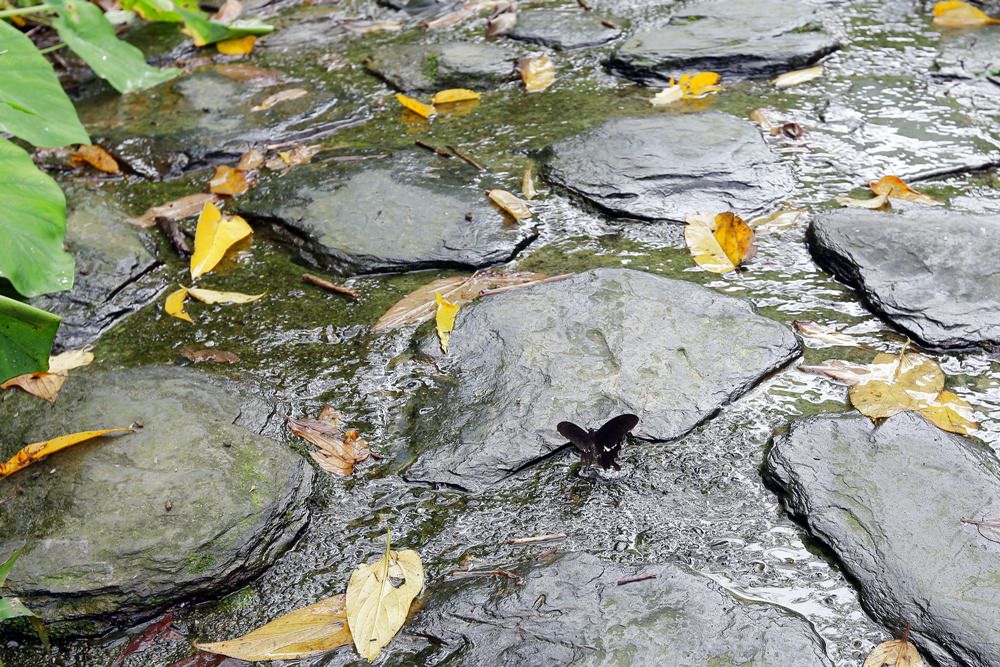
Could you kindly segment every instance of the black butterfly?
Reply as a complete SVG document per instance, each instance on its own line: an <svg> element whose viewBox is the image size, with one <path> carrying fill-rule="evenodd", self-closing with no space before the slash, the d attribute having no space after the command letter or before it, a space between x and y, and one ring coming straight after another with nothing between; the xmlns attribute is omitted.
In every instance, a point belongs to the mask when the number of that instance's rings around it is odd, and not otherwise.
<svg viewBox="0 0 1000 667"><path fill-rule="evenodd" d="M596 431L590 429L586 430L571 422L565 421L559 423L556 428L558 432L569 440L580 451L582 462L586 465L590 465L596 461L604 470L613 467L617 470L621 469L615 460L621 449L622 443L625 437L639 422L639 417L633 414L623 414L613 418L608 421Z"/></svg>

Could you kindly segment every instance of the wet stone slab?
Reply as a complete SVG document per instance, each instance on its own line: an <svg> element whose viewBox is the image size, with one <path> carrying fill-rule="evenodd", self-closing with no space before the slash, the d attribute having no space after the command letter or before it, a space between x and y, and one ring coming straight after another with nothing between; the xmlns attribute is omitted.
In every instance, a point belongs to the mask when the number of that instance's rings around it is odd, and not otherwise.
<svg viewBox="0 0 1000 667"><path fill-rule="evenodd" d="M78 431L125 426L139 419L145 427L122 437L103 438L65 450L0 482L0 554L27 545L6 585L59 634L91 634L119 621L130 625L178 601L225 592L259 573L290 545L308 518L304 502L312 488L312 470L297 453L233 422L264 423L274 408L261 402L240 403L238 390L216 384L193 369L141 367L118 372L78 371L67 381L55 407L22 393L9 393L0 404L0 434L5 459L20 445Z"/></svg>
<svg viewBox="0 0 1000 667"><path fill-rule="evenodd" d="M588 12L578 6L558 9L529 9L519 13L516 24L507 36L516 40L549 47L558 50L572 50L599 46L612 42L622 35L621 20L615 17L595 12ZM610 25L602 24L602 20L609 21Z"/></svg>
<svg viewBox="0 0 1000 667"><path fill-rule="evenodd" d="M864 607L896 637L908 622L919 650L943 667L1000 665L1000 641L995 630L1000 620L1000 576L996 568L1000 545L982 537L974 526L962 524L962 517L996 516L1000 505L1000 462L992 452L974 441L943 432L914 413L900 413L877 427L861 415L822 416L796 421L788 434L777 438L766 463L766 475L780 489L788 510L805 524L810 532L831 550L857 584Z"/></svg>
<svg viewBox="0 0 1000 667"><path fill-rule="evenodd" d="M674 667L703 667L707 665L734 665L768 667L779 665L829 666L822 641L803 618L773 605L742 602L706 577L681 566L671 564L622 566L582 553L571 553L547 562L514 568L522 582L500 577L459 578L437 585L431 591L431 600L405 629L441 645L433 657L419 664L474 666L492 664L528 667L538 665L670 665ZM652 573L657 578L618 586L619 579Z"/></svg>
<svg viewBox="0 0 1000 667"><path fill-rule="evenodd" d="M799 355L795 337L785 326L756 314L749 303L691 284L633 270L598 269L563 280L492 297L460 310L447 356L439 355L436 337L424 340L422 351L435 357L442 374L435 389L416 394L406 430L415 449L426 449L405 475L409 480L449 484L476 492L564 446L565 441L554 428L563 419L595 428L611 417L626 411L641 417L633 433L643 439L670 440L684 435L725 404L751 389L761 378Z"/></svg>
<svg viewBox="0 0 1000 667"><path fill-rule="evenodd" d="M707 0L688 4L653 23L640 26L608 60L607 65L614 73L646 85L659 86L685 73L714 70L727 78L761 78L808 66L838 48L836 40L817 20L818 4L807 0L798 0L782 3L780 10L771 5L754 0Z"/></svg>
<svg viewBox="0 0 1000 667"><path fill-rule="evenodd" d="M1000 218L994 215L976 215L936 208L906 210L900 213L847 210L824 213L814 220L807 231L810 250L819 264L856 288L872 310L914 338L932 347L959 348L979 345L1000 347L1000 271L994 263L985 259L1000 253Z"/></svg>
<svg viewBox="0 0 1000 667"><path fill-rule="evenodd" d="M436 267L476 268L507 261L536 236L530 220L516 223L488 200L473 168L456 159L447 161L422 152L399 154L390 159L368 161L343 167L321 163L297 168L259 184L238 206L241 213L251 220L272 222L293 234L292 239L306 259L326 269L345 272L405 271Z"/></svg>
<svg viewBox="0 0 1000 667"><path fill-rule="evenodd" d="M493 89L502 83L516 78L514 67L519 52L499 44L455 41L436 44L417 44L395 45L382 47L365 61L365 68L399 90L406 92L431 92L451 88L466 88L481 91Z"/></svg>
<svg viewBox="0 0 1000 667"><path fill-rule="evenodd" d="M649 116L612 118L597 127L556 143L550 148L543 174L548 181L568 189L603 211L615 216L682 222L693 212L732 210L745 217L764 212L773 207L794 189L795 181L790 169L775 155L752 123L721 112L707 112L695 114L664 113Z"/></svg>

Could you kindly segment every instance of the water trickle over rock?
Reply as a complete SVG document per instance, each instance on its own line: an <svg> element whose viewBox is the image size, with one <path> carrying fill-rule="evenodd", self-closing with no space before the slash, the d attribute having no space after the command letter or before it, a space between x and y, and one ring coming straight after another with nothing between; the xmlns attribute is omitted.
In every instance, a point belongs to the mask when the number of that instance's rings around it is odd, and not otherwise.
<svg viewBox="0 0 1000 667"><path fill-rule="evenodd" d="M587 12L578 7L574 7L567 9L530 9L519 13L517 22L507 36L516 40L549 47L558 50L572 50L600 46L616 40L622 33L619 19L611 20L611 25L602 23L602 19L607 20L611 18L592 12Z"/></svg>
<svg viewBox="0 0 1000 667"><path fill-rule="evenodd" d="M467 88L480 91L493 89L505 81L512 80L516 75L514 68L517 52L496 44L468 42L446 42L438 44L411 44L382 47L365 61L365 67L397 89L406 92L431 92L451 88Z"/></svg>

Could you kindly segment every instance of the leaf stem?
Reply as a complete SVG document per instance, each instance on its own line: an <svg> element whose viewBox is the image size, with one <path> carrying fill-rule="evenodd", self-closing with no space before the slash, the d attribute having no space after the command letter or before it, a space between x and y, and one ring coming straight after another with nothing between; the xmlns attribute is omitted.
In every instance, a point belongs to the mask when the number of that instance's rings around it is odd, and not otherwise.
<svg viewBox="0 0 1000 667"><path fill-rule="evenodd" d="M53 6L46 4L42 4L28 7L17 8L0 11L0 18L3 18L43 12L53 10Z"/></svg>
<svg viewBox="0 0 1000 667"><path fill-rule="evenodd" d="M40 54L45 54L59 50L67 46L67 43L62 42L52 46L37 50Z"/></svg>

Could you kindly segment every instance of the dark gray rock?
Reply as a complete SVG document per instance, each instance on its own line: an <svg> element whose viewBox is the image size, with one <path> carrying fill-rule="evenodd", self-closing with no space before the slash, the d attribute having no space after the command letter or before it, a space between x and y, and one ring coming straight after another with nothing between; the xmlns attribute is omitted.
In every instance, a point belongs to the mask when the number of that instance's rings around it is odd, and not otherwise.
<svg viewBox="0 0 1000 667"><path fill-rule="evenodd" d="M671 78L695 71L715 71L727 78L752 78L767 77L808 66L836 49L837 41L816 22L817 5L809 0L798 0L782 3L780 10L757 0L702 0L670 14L668 20L636 30L606 64L615 73L649 86L661 86Z"/></svg>
<svg viewBox="0 0 1000 667"><path fill-rule="evenodd" d="M989 258L1000 252L1000 220L995 216L978 216L940 209L912 209L895 215L882 212L842 210L822 214L810 225L807 236L812 254L818 263L858 290L872 309L911 336L929 346L945 348L958 348L979 345L994 347L1000 344L1000 271Z"/></svg>
<svg viewBox="0 0 1000 667"><path fill-rule="evenodd" d="M833 552L857 584L865 608L897 637L908 622L912 637L922 652L943 667L1000 665L1000 641L995 630L1000 622L1000 590L997 586L997 567L1000 545L982 538L974 526L962 524L962 517L996 516L1000 505L1000 463L992 452L972 441L941 431L915 413L900 413L877 427L863 415L819 416L794 422L788 435L778 437L767 459L765 474L780 488L789 511L804 522L810 532Z"/></svg>
<svg viewBox="0 0 1000 667"><path fill-rule="evenodd" d="M441 643L440 653L425 664L534 666L539 665L669 665L673 667L703 667L707 665L737 665L767 667L790 665L829 666L822 641L804 618L772 605L740 601L706 577L676 564L622 566L582 553L571 553L547 563L514 569L524 583L502 578L459 578L433 587L432 600L408 625L408 630ZM657 578L619 586L618 579L651 573Z"/></svg>
<svg viewBox="0 0 1000 667"><path fill-rule="evenodd" d="M641 420L633 434L644 439L671 440L684 435L728 402L749 390L759 379L798 356L796 337L783 325L756 314L750 304L696 285L632 270L599 269L559 281L485 299L460 311L447 355L437 360L444 373L437 388L417 394L409 432L414 447L427 449L406 473L407 479L449 484L476 491L555 451L566 443L554 427L565 419L594 428L616 414L633 411ZM434 353L436 337L424 342L425 352Z"/></svg>
<svg viewBox="0 0 1000 667"><path fill-rule="evenodd" d="M641 117L613 118L592 129L553 144L544 172L548 180L577 194L600 209L616 216L682 222L693 212L732 210L745 217L764 212L790 193L796 185L790 169L781 162L751 123L720 112L693 114L664 114Z"/></svg>
<svg viewBox="0 0 1000 667"><path fill-rule="evenodd" d="M487 43L461 42L448 42L439 44L412 44L382 47L365 61L365 67L397 89L406 92L432 92L449 88L467 88L479 91L492 89L516 76L514 67L517 53L503 46Z"/></svg>
<svg viewBox="0 0 1000 667"><path fill-rule="evenodd" d="M472 169L457 160L445 161L422 154L401 154L388 161L340 168L321 163L297 168L260 184L239 204L241 213L249 218L276 222L293 232L307 258L329 270L348 272L404 271L435 267L480 267L509 260L535 236L530 220L517 224L495 207L472 180Z"/></svg>
<svg viewBox="0 0 1000 667"><path fill-rule="evenodd" d="M609 43L622 35L622 29L602 25L602 19L612 19L612 23L619 25L621 20L592 12L586 12L580 6L560 9L531 9L520 12L515 27L506 35L512 39L545 46L559 50L571 50L599 46Z"/></svg>
<svg viewBox="0 0 1000 667"><path fill-rule="evenodd" d="M128 221L129 217L107 192L66 184L68 206L66 246L76 260L74 286L71 291L46 295L32 300L32 305L54 313L63 318L57 334L56 345L59 349L76 348L93 341L106 329L154 299L166 285L165 276L156 270L161 264L151 252L153 243Z"/></svg>
<svg viewBox="0 0 1000 667"><path fill-rule="evenodd" d="M5 556L24 543L26 547L6 585L60 634L89 634L118 621L132 623L187 598L216 594L254 577L290 545L308 518L304 502L311 490L312 470L294 451L234 424L243 411L261 409L263 403L242 406L234 389L221 387L193 369L146 367L114 372L78 371L69 378L54 408L26 394L8 392L0 406L0 435L5 459L23 444L79 431L126 426L139 419L145 427L123 436L103 438L65 450L0 482L0 553Z"/></svg>

